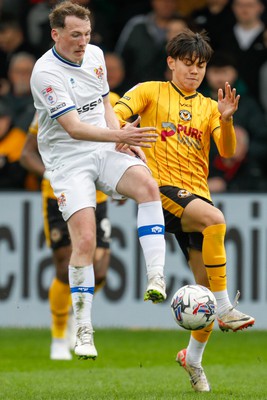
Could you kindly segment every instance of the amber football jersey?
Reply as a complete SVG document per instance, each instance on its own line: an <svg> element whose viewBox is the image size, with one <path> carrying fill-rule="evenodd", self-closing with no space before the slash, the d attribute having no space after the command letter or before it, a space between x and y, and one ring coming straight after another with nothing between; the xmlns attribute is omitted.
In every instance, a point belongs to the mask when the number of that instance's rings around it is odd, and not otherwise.
<svg viewBox="0 0 267 400"><path fill-rule="evenodd" d="M200 196L210 199L210 195L207 182L208 177L210 141L215 132L220 133L220 115L217 102L204 96L197 92L190 95L183 93L171 82L146 82L138 85L127 92L115 105L114 109L121 123L137 113L141 116L141 126L147 126L156 127L159 137L150 149L143 149L146 155L148 165L159 186L171 185L182 188Z"/></svg>
<svg viewBox="0 0 267 400"><path fill-rule="evenodd" d="M56 199L52 188L49 181L50 180L44 179L42 181L42 188L43 196L51 198ZM29 128L29 133L35 135L39 134L38 133L38 117L36 112L33 120ZM108 196L104 193L102 192L97 190L96 193L96 201L98 204L103 202L106 201Z"/></svg>

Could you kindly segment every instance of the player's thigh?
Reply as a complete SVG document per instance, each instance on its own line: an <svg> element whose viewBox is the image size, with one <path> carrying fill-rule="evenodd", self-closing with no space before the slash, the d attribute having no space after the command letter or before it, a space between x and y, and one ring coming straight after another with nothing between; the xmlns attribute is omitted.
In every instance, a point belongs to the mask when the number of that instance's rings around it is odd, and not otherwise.
<svg viewBox="0 0 267 400"><path fill-rule="evenodd" d="M190 202L185 208L181 218L181 222L182 228L184 232L201 232L207 227L213 225L220 224L224 224L225 220L222 212L211 204L204 200L199 198L195 198L194 201Z"/></svg>
<svg viewBox="0 0 267 400"><path fill-rule="evenodd" d="M182 231L181 220L183 214L186 207L198 197L189 192L183 189L179 188L175 186L161 186L160 189L160 196L162 203L163 210L164 214L166 231L172 233L177 233Z"/></svg>
<svg viewBox="0 0 267 400"><path fill-rule="evenodd" d="M157 185L145 163L138 158L114 151L106 151L106 158L103 164L99 178L97 181L97 188L108 194L116 199L120 199L122 195L133 199L139 202L148 201L152 201L156 195L159 201L159 193ZM147 197L152 196L151 199Z"/></svg>
<svg viewBox="0 0 267 400"><path fill-rule="evenodd" d="M51 174L51 180L54 192L57 198L59 208L65 221L68 221L71 216L82 209L91 207L95 208L96 204L96 193L95 182L97 175L97 165L92 165L96 158L88 157L82 162L78 162L63 166Z"/></svg>

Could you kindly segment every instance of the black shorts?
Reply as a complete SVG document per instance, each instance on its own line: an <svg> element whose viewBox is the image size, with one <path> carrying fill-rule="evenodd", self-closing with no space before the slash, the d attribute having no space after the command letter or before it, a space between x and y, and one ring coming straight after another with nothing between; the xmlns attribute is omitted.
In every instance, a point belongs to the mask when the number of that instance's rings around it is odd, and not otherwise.
<svg viewBox="0 0 267 400"><path fill-rule="evenodd" d="M58 204L56 199L43 197L44 228L47 245L54 250L58 249L62 247L69 246L71 242L68 229L67 224L63 219L62 215L58 208ZM106 248L110 248L110 237L111 229L110 222L107 217L107 201L97 204L96 211L97 247Z"/></svg>
<svg viewBox="0 0 267 400"><path fill-rule="evenodd" d="M186 233L182 231L181 224L181 217L185 208L189 203L197 198L202 200L212 205L214 204L206 199L191 193L184 189L173 186L163 186L159 188L160 190L162 203L165 221L165 231L175 235L177 241L188 262L189 258L188 249L191 248L201 251L203 242L203 237L202 233L198 232L194 232Z"/></svg>
<svg viewBox="0 0 267 400"><path fill-rule="evenodd" d="M111 235L111 224L107 216L107 205L108 207L107 201L103 201L105 202L99 203L97 204L96 209L96 223L97 233L96 231L97 237L97 247L100 248L108 248L110 247Z"/></svg>

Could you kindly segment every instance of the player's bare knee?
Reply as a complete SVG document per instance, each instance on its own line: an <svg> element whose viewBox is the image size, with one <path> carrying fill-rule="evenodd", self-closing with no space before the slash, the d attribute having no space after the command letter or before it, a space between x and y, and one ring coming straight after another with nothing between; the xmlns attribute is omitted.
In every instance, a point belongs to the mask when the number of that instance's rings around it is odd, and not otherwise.
<svg viewBox="0 0 267 400"><path fill-rule="evenodd" d="M138 203L154 201L158 201L160 200L160 196L158 187L157 183L154 179L150 178L149 178L146 183L145 185L140 185L141 190L139 192L137 200Z"/></svg>
<svg viewBox="0 0 267 400"><path fill-rule="evenodd" d="M73 241L73 251L74 251L79 254L86 254L91 253L95 251L96 244L96 240L94 236L93 236L90 231L89 233L81 235L78 240L75 240L75 244Z"/></svg>
<svg viewBox="0 0 267 400"><path fill-rule="evenodd" d="M225 220L223 213L218 209L216 208L214 208L213 212L209 214L208 218L207 216L205 227L211 226L214 225L224 224L226 223Z"/></svg>

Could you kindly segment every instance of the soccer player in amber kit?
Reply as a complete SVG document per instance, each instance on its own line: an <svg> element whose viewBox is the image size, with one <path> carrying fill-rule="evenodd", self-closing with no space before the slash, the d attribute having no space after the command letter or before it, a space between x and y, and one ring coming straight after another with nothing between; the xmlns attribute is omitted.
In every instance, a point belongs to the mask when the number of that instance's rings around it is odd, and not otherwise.
<svg viewBox="0 0 267 400"><path fill-rule="evenodd" d="M207 182L209 168L208 163L211 137L215 142L222 157L230 157L235 153L236 139L233 124L233 115L238 108L239 97L227 82L218 92L218 102L203 96L197 90L205 76L206 66L213 53L205 33L195 33L187 28L167 43L167 62L172 74L172 82L147 82L139 84L130 90L119 100L114 109L123 126L126 120L137 113L141 116L141 126L156 126L159 137L150 149L144 149L148 165L159 185L165 220L166 231L174 233L192 269L196 283L209 287L215 295L218 305L218 321L220 329L236 331L254 325L254 318L235 309L236 302L232 305L229 299L227 288L226 255L224 243L226 228L224 216L212 203ZM177 360L189 373L192 386L197 391L210 391L209 385L201 365L202 355L212 329L212 325L205 329L192 332L188 348L177 353Z"/></svg>

